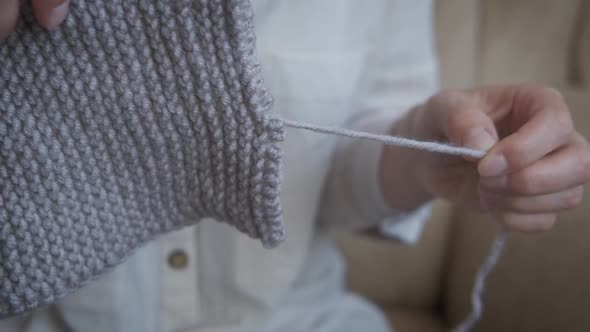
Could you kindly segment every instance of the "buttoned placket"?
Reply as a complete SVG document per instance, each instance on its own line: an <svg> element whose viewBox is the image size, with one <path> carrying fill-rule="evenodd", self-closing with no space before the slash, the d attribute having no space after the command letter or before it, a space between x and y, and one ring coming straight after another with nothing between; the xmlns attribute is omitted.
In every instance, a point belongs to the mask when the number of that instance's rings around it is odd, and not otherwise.
<svg viewBox="0 0 590 332"><path fill-rule="evenodd" d="M161 320L162 331L177 332L193 328L202 323L202 305L199 300L200 289L199 288L200 278L198 269L199 265L199 256L197 252L197 245L199 230L198 225L189 231L185 229L167 235L162 242L160 260L162 267L162 284L160 302L162 315Z"/></svg>

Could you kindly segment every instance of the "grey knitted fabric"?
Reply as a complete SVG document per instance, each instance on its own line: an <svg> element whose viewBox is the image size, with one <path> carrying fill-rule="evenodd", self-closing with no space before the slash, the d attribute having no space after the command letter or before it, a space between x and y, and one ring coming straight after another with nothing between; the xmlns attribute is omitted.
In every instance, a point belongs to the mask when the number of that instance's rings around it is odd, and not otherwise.
<svg viewBox="0 0 590 332"><path fill-rule="evenodd" d="M207 216L227 223L272 247L284 238L279 198L280 168L279 141L283 139L283 123L268 116L272 98L264 88L256 58L251 6L248 0L78 0L73 2L65 24L48 34L35 23L26 0L16 31L0 47L0 318L21 313L52 302L118 264L135 249L159 234L193 224Z"/></svg>

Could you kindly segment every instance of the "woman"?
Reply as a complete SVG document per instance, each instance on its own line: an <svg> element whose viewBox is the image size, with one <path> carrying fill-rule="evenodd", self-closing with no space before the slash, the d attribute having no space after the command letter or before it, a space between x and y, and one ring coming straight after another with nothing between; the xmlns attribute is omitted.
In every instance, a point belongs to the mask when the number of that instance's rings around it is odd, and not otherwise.
<svg viewBox="0 0 590 332"><path fill-rule="evenodd" d="M582 185L590 179L590 152L587 141L574 130L568 108L557 91L543 86L505 86L459 91L436 91L436 59L433 46L431 1L373 0L368 1L316 0L285 1L254 0L259 54L267 85L275 97L274 111L286 118L320 124L348 126L372 132L428 140L439 140L490 152L481 160L468 160L292 130L285 145L283 200L288 239L275 250L264 250L255 242L220 223L208 222L170 234L142 248L124 264L91 285L31 315L0 322L0 329L15 331L307 331L387 331L391 329L377 309L356 296L346 293L343 286L344 265L328 234L329 229L373 230L409 243L415 241L428 213L430 200L438 197L493 213L499 221L518 231L550 230L558 211L578 205L582 195ZM67 17L68 0L34 0L38 21L50 30ZM17 17L19 0L4 0L0 33L8 34Z"/></svg>

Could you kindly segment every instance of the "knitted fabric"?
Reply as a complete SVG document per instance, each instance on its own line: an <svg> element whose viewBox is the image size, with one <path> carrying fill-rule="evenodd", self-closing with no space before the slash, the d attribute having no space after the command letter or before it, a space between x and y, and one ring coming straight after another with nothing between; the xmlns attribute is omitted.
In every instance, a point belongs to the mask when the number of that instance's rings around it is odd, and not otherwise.
<svg viewBox="0 0 590 332"><path fill-rule="evenodd" d="M267 115L272 102L263 84L255 53L252 10L248 0L113 0L105 1L73 0L66 22L54 31L46 32L36 24L27 1L22 2L23 11L15 32L0 47L0 318L24 312L52 302L118 264L138 247L159 234L196 223L207 216L225 222L259 240L266 246L274 246L284 238L279 200L280 150L277 144L283 137L283 124Z"/></svg>

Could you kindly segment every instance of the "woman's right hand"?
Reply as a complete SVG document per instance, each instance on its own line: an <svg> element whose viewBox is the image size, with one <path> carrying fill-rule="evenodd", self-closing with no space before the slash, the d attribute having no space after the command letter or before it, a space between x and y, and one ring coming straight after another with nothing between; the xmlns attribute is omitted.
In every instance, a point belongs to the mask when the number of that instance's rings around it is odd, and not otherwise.
<svg viewBox="0 0 590 332"><path fill-rule="evenodd" d="M40 25L49 30L57 26L63 22L67 13L70 0L31 0L34 13ZM19 16L19 4L20 0L0 0L0 40L3 40L13 31Z"/></svg>

